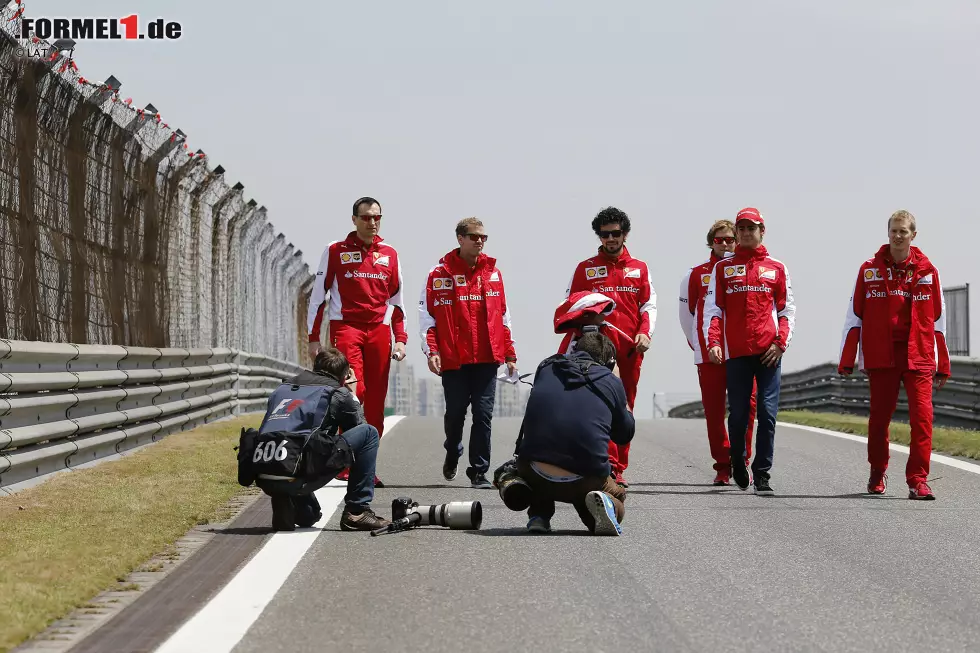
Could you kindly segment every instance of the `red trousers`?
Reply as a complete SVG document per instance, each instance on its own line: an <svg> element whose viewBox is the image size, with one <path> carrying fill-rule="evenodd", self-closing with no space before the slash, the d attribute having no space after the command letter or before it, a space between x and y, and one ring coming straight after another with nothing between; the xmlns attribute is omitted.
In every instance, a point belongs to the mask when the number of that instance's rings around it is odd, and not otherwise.
<svg viewBox="0 0 980 653"><path fill-rule="evenodd" d="M392 338L390 326L382 323L374 324L363 324L335 321L330 321L330 336L332 344L346 356L358 380L356 395L364 408L365 420L377 429L380 437L383 433L384 425L384 407L388 386L389 373L391 364Z"/></svg>
<svg viewBox="0 0 980 653"><path fill-rule="evenodd" d="M730 444L725 419L726 414L727 376L725 363L718 365L709 362L697 365L711 458L715 459L714 470L731 472ZM751 458L754 421L756 413L757 390L754 380L751 398L748 427L744 435L745 443L745 460L747 465Z"/></svg>
<svg viewBox="0 0 980 653"><path fill-rule="evenodd" d="M901 384L905 387L909 411L910 435L910 454L906 467L906 478L908 486L913 487L918 483L926 481L929 473L932 446L933 416L932 390L933 374L930 370L909 370L907 364L908 342L895 342L895 366L891 368L867 370L870 386L870 413L868 425L868 460L872 470L884 472L887 468L889 459L889 424L896 408Z"/></svg>
<svg viewBox="0 0 980 653"><path fill-rule="evenodd" d="M629 354L630 348L623 352L617 352L617 364L619 368L620 378L624 385L629 409L633 410L639 380L641 367L644 355L634 350L631 357ZM622 474L628 466L628 460L630 444L620 445L615 443L610 440L608 448L609 460L614 474Z"/></svg>

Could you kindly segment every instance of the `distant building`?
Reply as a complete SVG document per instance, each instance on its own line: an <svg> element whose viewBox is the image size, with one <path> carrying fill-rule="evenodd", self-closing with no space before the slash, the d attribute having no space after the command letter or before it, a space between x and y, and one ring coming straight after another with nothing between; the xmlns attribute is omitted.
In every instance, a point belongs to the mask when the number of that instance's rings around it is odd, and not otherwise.
<svg viewBox="0 0 980 653"><path fill-rule="evenodd" d="M416 385L416 397L417 415L421 416L438 417L442 417L445 412L445 398L441 378L433 376L417 380Z"/></svg>
<svg viewBox="0 0 980 653"><path fill-rule="evenodd" d="M495 417L519 417L523 416L525 407L529 393L524 391L523 388L530 387L520 384L516 385L508 383L499 382L497 385L496 396L493 413Z"/></svg>
<svg viewBox="0 0 980 653"><path fill-rule="evenodd" d="M391 409L395 415L411 416L416 415L416 381L412 365L406 362L397 362L393 361L390 369L388 390L385 403L385 409Z"/></svg>

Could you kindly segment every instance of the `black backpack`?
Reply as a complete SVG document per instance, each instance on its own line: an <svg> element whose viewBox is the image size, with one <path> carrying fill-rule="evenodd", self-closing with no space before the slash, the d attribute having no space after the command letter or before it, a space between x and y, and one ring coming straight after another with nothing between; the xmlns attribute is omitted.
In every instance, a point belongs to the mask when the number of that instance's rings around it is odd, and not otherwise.
<svg viewBox="0 0 980 653"><path fill-rule="evenodd" d="M247 487L257 480L288 481L325 475L331 471L335 474L350 465L352 456L346 441L337 434L337 425L330 422L330 404L339 388L328 385L282 384L270 397L266 414L259 429L242 429L238 451L238 483Z"/></svg>

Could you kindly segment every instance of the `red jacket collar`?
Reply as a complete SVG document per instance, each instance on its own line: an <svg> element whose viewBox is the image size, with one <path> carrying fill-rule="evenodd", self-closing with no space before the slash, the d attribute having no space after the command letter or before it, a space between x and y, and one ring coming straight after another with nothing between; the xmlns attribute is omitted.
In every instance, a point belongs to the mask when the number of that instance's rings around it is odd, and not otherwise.
<svg viewBox="0 0 980 653"><path fill-rule="evenodd" d="M345 240L345 244L355 247L360 247L369 250L377 248L383 241L383 238L375 234L373 242L370 246L366 246L358 236L356 230L349 232Z"/></svg>
<svg viewBox="0 0 980 653"><path fill-rule="evenodd" d="M456 274L469 274L471 269L466 261L461 257L458 248L449 252L442 258L440 262L447 266L452 273ZM474 270L481 271L486 268L491 268L495 266L496 259L482 253L478 256Z"/></svg>
<svg viewBox="0 0 980 653"><path fill-rule="evenodd" d="M894 262L890 254L890 246L886 244L880 247L873 258L877 267L900 267L904 268L911 267L918 273L924 273L931 269L931 263L918 247L911 246L909 257L906 261L899 263Z"/></svg>
<svg viewBox="0 0 980 653"><path fill-rule="evenodd" d="M736 245L735 257L745 259L751 259L753 258L760 259L768 257L768 252L764 245L760 245L754 249L742 247L741 245Z"/></svg>
<svg viewBox="0 0 980 653"><path fill-rule="evenodd" d="M601 246L598 249L598 254L597 258L599 258L611 266L623 266L631 263L633 259L625 245L624 244L622 252L619 257L612 257L605 252Z"/></svg>

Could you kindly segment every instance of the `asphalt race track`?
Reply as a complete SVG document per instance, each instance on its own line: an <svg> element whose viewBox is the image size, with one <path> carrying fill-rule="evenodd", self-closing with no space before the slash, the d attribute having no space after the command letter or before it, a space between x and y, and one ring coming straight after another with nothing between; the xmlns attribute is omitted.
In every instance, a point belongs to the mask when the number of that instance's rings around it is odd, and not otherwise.
<svg viewBox="0 0 980 653"><path fill-rule="evenodd" d="M340 509L330 515L321 534L287 533L272 538L309 538L309 547L242 637L224 647L202 640L199 651L233 650L237 653L356 651L697 651L744 650L825 651L977 651L980 641L980 474L934 463L930 480L938 501L909 502L904 481L905 455L893 451L888 493L880 498L864 494L867 468L864 444L789 427L778 429L772 483L776 496L760 497L733 486L716 489L702 420L659 420L640 423L632 450L623 537L590 537L570 506L559 505L552 535L527 535L524 515L506 510L495 490L473 490L465 479L465 453L455 482L442 480L441 419L409 418L396 425L382 441L378 472L389 487L377 491L375 508L387 516L393 497L409 496L422 504L479 499L485 508L482 529L470 532L428 527L378 537L339 531ZM495 420L494 468L511 453L520 420ZM247 538L270 539L261 529L252 528ZM221 619L210 619L199 628L216 628Z"/></svg>

